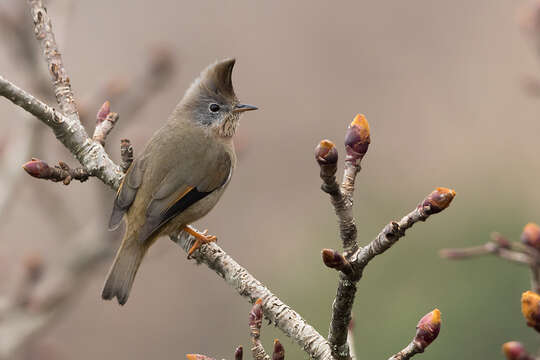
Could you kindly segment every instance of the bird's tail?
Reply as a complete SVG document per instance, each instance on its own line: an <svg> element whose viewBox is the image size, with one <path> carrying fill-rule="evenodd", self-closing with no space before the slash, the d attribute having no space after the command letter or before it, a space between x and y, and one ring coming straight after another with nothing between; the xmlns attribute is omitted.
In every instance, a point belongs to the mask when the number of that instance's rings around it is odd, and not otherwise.
<svg viewBox="0 0 540 360"><path fill-rule="evenodd" d="M110 300L116 297L120 305L124 305L127 301L138 269L147 249L144 245L139 243L136 239L128 239L127 236L133 236L136 234L128 235L127 232L117 253L106 280L102 293L102 298L106 300Z"/></svg>

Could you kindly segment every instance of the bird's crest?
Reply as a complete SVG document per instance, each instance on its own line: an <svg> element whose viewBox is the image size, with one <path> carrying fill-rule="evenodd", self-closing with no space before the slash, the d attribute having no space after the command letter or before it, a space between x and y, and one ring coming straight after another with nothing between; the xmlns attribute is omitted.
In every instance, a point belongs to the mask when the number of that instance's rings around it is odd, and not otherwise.
<svg viewBox="0 0 540 360"><path fill-rule="evenodd" d="M233 58L217 61L206 68L194 82L190 87L186 93L186 95L193 93L197 88L201 88L207 90L213 95L218 95L230 99L236 99L232 82L232 71L236 60Z"/></svg>

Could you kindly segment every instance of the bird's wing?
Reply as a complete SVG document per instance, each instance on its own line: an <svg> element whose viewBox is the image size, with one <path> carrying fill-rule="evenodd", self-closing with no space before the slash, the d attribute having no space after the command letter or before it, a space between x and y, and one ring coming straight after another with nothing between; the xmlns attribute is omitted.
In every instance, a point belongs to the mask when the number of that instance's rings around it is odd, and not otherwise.
<svg viewBox="0 0 540 360"><path fill-rule="evenodd" d="M146 156L138 159L134 160L123 179L117 192L114 203L112 212L109 223L109 229L112 230L117 229L123 217L133 202L138 190L141 185L145 168Z"/></svg>
<svg viewBox="0 0 540 360"><path fill-rule="evenodd" d="M139 231L138 238L140 242L144 242L153 234L170 220L192 205L226 184L230 178L232 170L232 161L230 155L224 151L219 151L217 156L212 156L208 153L204 156L194 161L187 161L171 169L154 192L146 210L146 219L145 223Z"/></svg>

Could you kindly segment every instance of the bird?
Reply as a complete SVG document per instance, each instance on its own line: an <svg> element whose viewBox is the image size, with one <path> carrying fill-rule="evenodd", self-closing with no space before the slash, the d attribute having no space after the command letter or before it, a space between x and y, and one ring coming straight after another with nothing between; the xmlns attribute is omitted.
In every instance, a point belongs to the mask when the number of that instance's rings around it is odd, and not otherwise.
<svg viewBox="0 0 540 360"><path fill-rule="evenodd" d="M178 234L182 230L194 236L197 240L188 252L189 258L200 245L217 240L215 235L197 231L189 225L206 215L217 203L229 183L236 164L236 157L233 140L241 114L258 108L254 106L240 103L234 91L231 77L236 59L226 59L215 62L204 69L187 90L163 126L154 133L141 153L133 162L126 173L116 194L109 223L109 230L117 229L124 218L126 225L126 230L102 290L102 298L108 301L116 297L119 304L124 305L127 301L137 272L142 260L150 246L161 236Z"/></svg>

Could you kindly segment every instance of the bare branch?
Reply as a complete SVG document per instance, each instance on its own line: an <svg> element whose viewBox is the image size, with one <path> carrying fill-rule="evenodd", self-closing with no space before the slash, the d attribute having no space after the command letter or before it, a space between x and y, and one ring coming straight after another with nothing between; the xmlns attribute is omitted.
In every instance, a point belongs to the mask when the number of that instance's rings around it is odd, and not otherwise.
<svg viewBox="0 0 540 360"><path fill-rule="evenodd" d="M65 163L61 161L55 167L50 167L45 161L33 158L33 159L23 165L23 169L31 176L38 178L50 180L54 182L58 182L62 181L64 185L69 185L72 179L82 182L86 181L89 177L88 173L85 169L80 167L76 168L71 168Z"/></svg>
<svg viewBox="0 0 540 360"><path fill-rule="evenodd" d="M65 115L73 120L78 120L77 110L71 86L70 80L65 69L60 52L57 46L54 34L52 30L52 23L41 0L29 0L31 14L34 24L34 31L36 38L39 42L44 56L46 60L50 74L54 87L56 97L62 111Z"/></svg>
<svg viewBox="0 0 540 360"><path fill-rule="evenodd" d="M265 317L288 336L298 343L309 356L314 359L332 359L330 347L327 341L295 311L285 304L232 258L228 255L215 243L210 243L201 246L198 250L194 252L193 257L197 262L203 263L213 270L237 291L242 297L247 297L250 302L255 302L258 298L262 298L262 306ZM187 253L195 241L194 237L182 231L176 236L172 236L171 240L175 242Z"/></svg>
<svg viewBox="0 0 540 360"><path fill-rule="evenodd" d="M116 244L95 235L95 230L99 225L94 221L90 221L88 226L72 238L76 239L56 253L54 259L44 264L40 264L39 258L26 263L28 277L22 281L21 287L11 299L0 299L0 358L11 358L16 351L30 341L62 313L69 309L69 305L80 292L81 287L85 284L86 274L114 254ZM31 278L39 274L39 282Z"/></svg>
<svg viewBox="0 0 540 360"><path fill-rule="evenodd" d="M343 256L336 253L323 252L323 258L326 265L340 270L337 293L332 308L332 315L328 339L331 345L333 356L340 360L345 360L350 358L347 342L347 333L351 317L352 306L356 292L356 284L361 274L353 272L348 264L348 257L358 251L357 230L352 210L355 179L361 168L360 163L367 152L370 142L370 131L368 122L363 115L358 114L351 123L348 128L345 139L346 154L344 175L341 187L337 185L335 175L337 167L338 153L333 143L328 140L322 140L315 150L315 156L321 170L320 175L323 182L322 190L328 193L331 197L331 202L338 219L340 235L344 250Z"/></svg>
<svg viewBox="0 0 540 360"><path fill-rule="evenodd" d="M132 163L134 159L134 153L133 148L129 139L122 139L121 141L120 150L121 158L121 162L120 166L124 173L128 170Z"/></svg>
<svg viewBox="0 0 540 360"><path fill-rule="evenodd" d="M488 242L483 245L465 248L441 249L439 255L443 258L454 260L459 260L488 255L494 255L513 262L530 266L534 262L529 255L515 251L503 248L492 242Z"/></svg>
<svg viewBox="0 0 540 360"><path fill-rule="evenodd" d="M405 235L405 231L410 228L419 221L425 221L430 215L438 213L448 207L455 195L455 191L447 188L438 188L427 196L419 206L397 222L392 222L385 227L370 244L358 251L358 253L352 256L354 265L362 269L376 256L381 254L395 244L399 239Z"/></svg>
<svg viewBox="0 0 540 360"><path fill-rule="evenodd" d="M119 166L113 163L101 145L91 140L78 119L65 116L16 86L1 76L0 77L0 95L7 98L15 104L21 107L36 117L48 126L51 127L57 138L77 159L85 168L91 176L96 176L106 184L114 188L118 187L122 171Z"/></svg>
<svg viewBox="0 0 540 360"><path fill-rule="evenodd" d="M347 131L345 139L346 154L345 167L342 185L338 186L335 175L337 168L338 153L333 143L328 140L321 141L315 150L315 157L320 167L320 176L323 181L322 190L330 195L332 204L337 215L340 229L340 234L344 249L343 256L334 250L324 249L322 254L325 265L340 271L337 293L333 304L332 315L328 340L331 346L333 356L339 360L350 360L350 350L347 341L353 303L357 288L357 283L360 279L364 268L375 256L384 252L405 235L405 231L418 221L425 221L429 216L445 209L450 203L455 195L455 191L444 188L439 188L426 197L418 207L398 222L393 222L386 226L380 234L369 244L363 248L359 248L356 239L357 230L352 211L354 188L356 177L361 168L360 164L369 147L370 141L370 127L365 117L360 114L354 118Z"/></svg>
<svg viewBox="0 0 540 360"><path fill-rule="evenodd" d="M439 333L441 324L440 312L437 308L431 312L427 314L418 322L416 334L412 341L401 351L389 358L389 360L408 360L416 354L421 353L436 339Z"/></svg>
<svg viewBox="0 0 540 360"><path fill-rule="evenodd" d="M110 104L107 100L101 107L98 112L96 118L96 125L95 130L93 136L93 140L99 142L104 147L106 138L117 122L119 117L117 113L110 111Z"/></svg>

